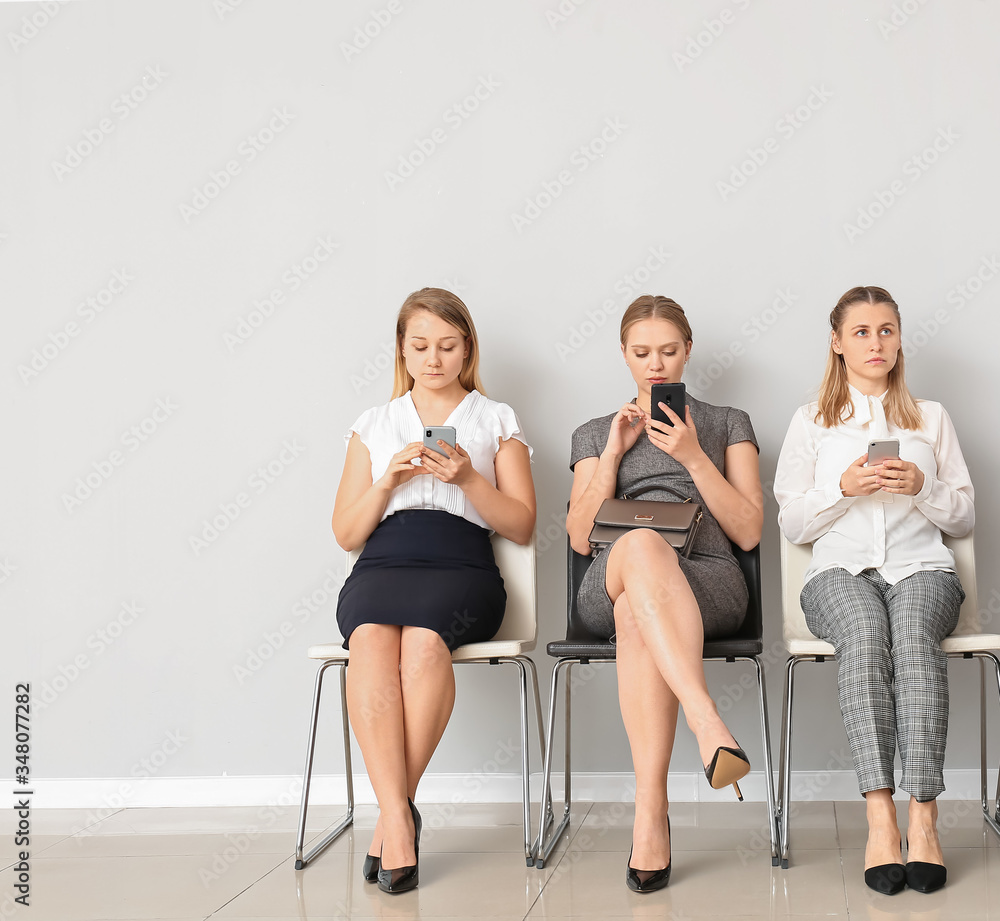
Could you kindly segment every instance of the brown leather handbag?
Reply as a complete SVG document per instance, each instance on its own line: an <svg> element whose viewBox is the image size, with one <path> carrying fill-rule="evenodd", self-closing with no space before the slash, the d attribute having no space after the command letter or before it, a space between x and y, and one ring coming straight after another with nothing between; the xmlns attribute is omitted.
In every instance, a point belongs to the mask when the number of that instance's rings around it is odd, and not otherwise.
<svg viewBox="0 0 1000 921"><path fill-rule="evenodd" d="M665 486L649 486L621 499L609 498L604 500L595 517L589 540L594 554L607 547L623 534L635 528L649 528L657 531L668 544L676 549L681 556L688 557L694 545L695 537L703 515L701 505ZM640 500L634 497L654 489L669 491L680 497L681 501Z"/></svg>

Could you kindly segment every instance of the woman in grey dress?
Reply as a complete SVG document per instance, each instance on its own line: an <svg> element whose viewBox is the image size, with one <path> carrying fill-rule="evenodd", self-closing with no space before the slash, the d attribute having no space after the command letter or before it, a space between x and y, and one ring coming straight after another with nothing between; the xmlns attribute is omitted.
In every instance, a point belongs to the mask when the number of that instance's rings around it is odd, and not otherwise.
<svg viewBox="0 0 1000 921"><path fill-rule="evenodd" d="M746 613L747 589L729 542L749 550L759 543L764 515L757 446L749 417L742 410L714 406L689 398L684 420L662 403L672 427L650 419L651 384L679 381L692 349L692 331L682 308L669 298L644 295L628 306L621 323L621 349L639 393L614 413L591 420L573 432L571 465L574 475L567 526L571 544L578 553L591 554L588 537L602 500L653 484L664 489L643 494L652 499L674 499L671 489L702 504L704 515L692 554L683 559L654 530L634 528L596 556L579 588L578 609L586 624L599 636L616 638L620 706L631 749L636 780L636 814L626 882L633 891L651 891L668 884L670 868L667 775L680 705L695 736L710 784L717 789L734 783L750 771L748 760L723 722L706 686L702 657L703 639L736 632Z"/></svg>

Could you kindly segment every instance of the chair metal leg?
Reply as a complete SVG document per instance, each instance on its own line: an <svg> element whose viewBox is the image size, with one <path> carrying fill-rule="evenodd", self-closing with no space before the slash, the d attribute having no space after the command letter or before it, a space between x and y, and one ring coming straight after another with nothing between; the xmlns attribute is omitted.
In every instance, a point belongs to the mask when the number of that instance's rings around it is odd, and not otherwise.
<svg viewBox="0 0 1000 921"><path fill-rule="evenodd" d="M801 660L793 656L787 660L783 696L782 721L782 730L780 743L778 793L777 809L779 824L779 838L781 845L780 864L783 869L788 869L789 843L790 774L792 731L792 716L794 667Z"/></svg>
<svg viewBox="0 0 1000 921"><path fill-rule="evenodd" d="M985 670L986 660L990 660L997 683L999 696L1000 694L1000 660L993 652L984 652L975 654L980 661L981 707L981 795L984 819L996 835L1000 836L1000 772L998 772L997 785L992 814L988 800L987 779L987 725L986 702L986 681Z"/></svg>
<svg viewBox="0 0 1000 921"><path fill-rule="evenodd" d="M350 744L350 735L346 701L346 661L328 660L322 663L316 677L304 775L295 853L295 870L301 870L353 823L354 811L354 796ZM340 666L341 711L345 750L345 764L348 799L348 811L340 823L303 857L303 851L309 795L324 673L328 667Z"/></svg>
<svg viewBox="0 0 1000 921"><path fill-rule="evenodd" d="M535 846L535 866L541 870L569 823L572 803L571 792L570 732L571 728L571 668L576 659L561 659L553 666L542 783L542 794L540 810L539 836ZM565 800L563 816L559 825L552 831L551 827L555 821L552 808L551 774L559 675L566 668L565 780Z"/></svg>
<svg viewBox="0 0 1000 921"><path fill-rule="evenodd" d="M772 866L778 866L779 860L780 840L778 830L772 766L771 759L771 746L766 694L766 688L762 666L758 658L754 656L748 659L754 663L756 671L760 704L765 775L767 804L768 808Z"/></svg>
<svg viewBox="0 0 1000 921"><path fill-rule="evenodd" d="M525 655L462 660L459 664L514 664L519 669L520 677L519 687L520 709L522 767L522 794L524 841L526 866L533 866L537 839L532 840L530 813L530 743L528 726L529 718L529 690L528 675L531 675L531 688L534 693L535 709L540 741L540 753L543 760L545 756L544 735L537 675L534 660Z"/></svg>
<svg viewBox="0 0 1000 921"><path fill-rule="evenodd" d="M526 662L533 664L527 657L515 657L509 660L518 666L520 674L520 705L521 727L522 767L522 795L524 842L526 866L531 867L534 863L534 844L531 836L530 801L530 781L529 748L530 744L528 726L529 717L528 710L528 687Z"/></svg>

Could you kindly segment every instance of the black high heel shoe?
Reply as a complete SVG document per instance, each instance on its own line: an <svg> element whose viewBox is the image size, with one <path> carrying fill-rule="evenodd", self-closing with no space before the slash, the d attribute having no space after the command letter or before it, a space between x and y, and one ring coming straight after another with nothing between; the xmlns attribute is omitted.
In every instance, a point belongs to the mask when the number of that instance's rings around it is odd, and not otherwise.
<svg viewBox="0 0 1000 921"><path fill-rule="evenodd" d="M947 868L941 865L918 861L908 861L905 866L905 882L912 889L926 894L939 890L944 886L947 880ZM907 851L909 850L907 837Z"/></svg>
<svg viewBox="0 0 1000 921"><path fill-rule="evenodd" d="M636 892L652 892L666 887L669 881L671 871L672 859L668 859L668 863L665 868L653 871L638 870L631 867L632 850L631 849L627 866L626 882L629 889ZM672 850L672 836L670 832L670 820L667 816L668 835L671 840L671 852ZM640 877L641 873L645 878Z"/></svg>
<svg viewBox="0 0 1000 921"><path fill-rule="evenodd" d="M720 746L716 751L710 764L705 767L705 775L711 787L715 789L720 789L731 784L734 788L739 800L744 801L737 781L747 775L750 770L750 763L744 751L739 747L734 748L730 747Z"/></svg>
<svg viewBox="0 0 1000 921"><path fill-rule="evenodd" d="M366 882L377 882L380 865L380 857L366 854L363 866L363 875Z"/></svg>
<svg viewBox="0 0 1000 921"><path fill-rule="evenodd" d="M868 888L885 895L895 895L905 887L908 877L907 871L901 863L892 863L873 867L865 870L865 882Z"/></svg>
<svg viewBox="0 0 1000 921"><path fill-rule="evenodd" d="M392 894L396 894L411 890L418 885L419 842L422 826L422 819L412 800L407 799L414 822L415 831L414 842L415 857L417 861L414 865L397 868L385 868L379 858L379 867L377 875L378 886L381 891Z"/></svg>

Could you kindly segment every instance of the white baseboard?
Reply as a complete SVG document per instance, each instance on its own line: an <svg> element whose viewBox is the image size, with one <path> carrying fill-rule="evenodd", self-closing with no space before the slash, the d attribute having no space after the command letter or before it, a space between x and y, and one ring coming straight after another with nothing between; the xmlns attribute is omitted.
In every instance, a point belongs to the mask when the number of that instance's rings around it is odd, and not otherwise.
<svg viewBox="0 0 1000 921"><path fill-rule="evenodd" d="M107 810L136 807L298 805L301 794L301 776L278 776L171 777L68 779L36 779L30 804L35 808L75 808ZM419 799L428 803L479 803L520 802L522 781L518 773L488 774L428 774L420 784ZM792 772L792 800L796 802L857 800L860 796L853 770ZM573 776L573 800L584 802L632 802L635 781L630 773L580 773ZM668 796L675 802L734 802L732 789L712 790L701 773L671 772ZM345 778L343 774L314 776L310 793L310 805L342 805L347 799ZM980 796L980 776L978 770L945 771L946 790L941 799L978 800ZM763 772L752 772L740 785L746 801L766 802ZM374 794L365 773L354 776L355 800L357 804L375 804ZM563 789L562 773L553 776L554 796L561 800ZM531 775L532 799L539 799L540 773ZM989 798L993 797L997 781L997 771L989 771ZM14 791L13 780L2 780L0 784ZM904 791L897 791L897 798L906 798Z"/></svg>

